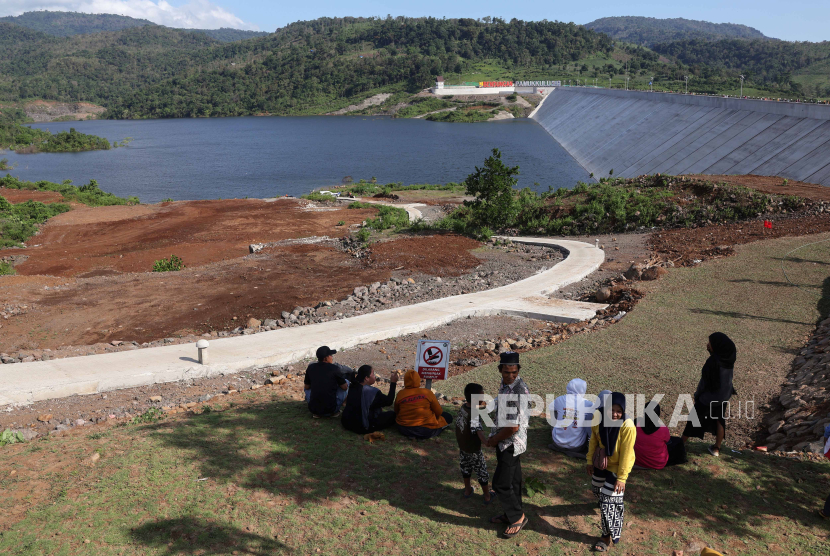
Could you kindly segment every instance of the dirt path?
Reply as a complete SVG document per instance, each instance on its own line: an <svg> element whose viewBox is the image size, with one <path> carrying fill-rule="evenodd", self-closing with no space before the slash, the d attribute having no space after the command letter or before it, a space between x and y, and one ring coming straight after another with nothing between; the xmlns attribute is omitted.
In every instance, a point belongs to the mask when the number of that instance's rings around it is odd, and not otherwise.
<svg viewBox="0 0 830 556"><path fill-rule="evenodd" d="M60 202L63 201L63 197L60 193L47 191L35 191L0 188L0 195L12 204L22 203L31 200L46 203Z"/></svg>

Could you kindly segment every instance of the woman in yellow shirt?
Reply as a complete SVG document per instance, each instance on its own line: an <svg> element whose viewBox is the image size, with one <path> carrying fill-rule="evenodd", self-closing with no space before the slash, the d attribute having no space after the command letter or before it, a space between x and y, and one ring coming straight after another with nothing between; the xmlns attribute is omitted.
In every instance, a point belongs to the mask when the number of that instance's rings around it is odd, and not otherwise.
<svg viewBox="0 0 830 556"><path fill-rule="evenodd" d="M587 474L592 477L592 489L599 502L601 518L602 536L593 547L596 552L605 552L619 541L623 525L624 511L623 499L626 481L635 461L634 445L636 438L636 428L632 419L625 414L626 401L623 393L614 392L601 400L599 424L593 425L587 458Z"/></svg>

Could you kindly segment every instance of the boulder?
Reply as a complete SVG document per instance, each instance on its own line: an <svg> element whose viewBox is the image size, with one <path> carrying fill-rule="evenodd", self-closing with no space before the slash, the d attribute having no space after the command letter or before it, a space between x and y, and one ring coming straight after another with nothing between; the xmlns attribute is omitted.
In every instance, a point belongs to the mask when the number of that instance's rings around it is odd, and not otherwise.
<svg viewBox="0 0 830 556"><path fill-rule="evenodd" d="M261 324L262 324L260 320L254 318L250 318L247 324L247 328L250 328L255 329L261 326Z"/></svg>
<svg viewBox="0 0 830 556"><path fill-rule="evenodd" d="M595 295L597 301L601 303L605 303L611 299L612 293L610 289L606 287L598 289Z"/></svg>
<svg viewBox="0 0 830 556"><path fill-rule="evenodd" d="M634 263L630 266L628 270L624 273L624 277L629 280L640 280L642 275L643 269L643 265Z"/></svg>
<svg viewBox="0 0 830 556"><path fill-rule="evenodd" d="M275 327L278 325L277 320L273 319L265 319L263 323L264 326L269 327Z"/></svg>
<svg viewBox="0 0 830 556"><path fill-rule="evenodd" d="M657 266L652 267L648 268L641 273L641 279L650 281L659 279L662 276L668 273L667 269Z"/></svg>

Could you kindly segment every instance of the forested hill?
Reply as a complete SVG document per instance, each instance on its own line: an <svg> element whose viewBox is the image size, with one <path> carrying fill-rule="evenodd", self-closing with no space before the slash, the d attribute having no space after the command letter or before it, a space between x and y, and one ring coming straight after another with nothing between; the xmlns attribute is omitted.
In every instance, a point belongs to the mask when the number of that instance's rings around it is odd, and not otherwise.
<svg viewBox="0 0 830 556"><path fill-rule="evenodd" d="M713 40L730 38L745 39L769 39L758 30L744 25L728 23L718 23L680 18L666 19L632 16L602 18L588 23L584 26L607 35L616 40L650 47L654 44L680 40Z"/></svg>
<svg viewBox="0 0 830 556"><path fill-rule="evenodd" d="M407 90L414 92L433 84L436 75L460 74L471 69L475 61L491 60L510 68L534 70L554 68L592 54L608 54L614 49L609 38L576 25L555 22L479 21L471 19L399 18L394 19L322 18L313 21L293 23L268 38L245 41L240 45L265 45L268 51L243 65L216 67L177 76L162 83L127 94L109 106L109 116L114 118L220 116L266 113L277 114L317 113L322 108L336 109L343 99L382 89L391 92Z"/></svg>
<svg viewBox="0 0 830 556"><path fill-rule="evenodd" d="M808 73L810 67L826 67L830 60L830 42L811 43L807 42L790 42L774 40L745 40L731 39L715 41L694 40L659 43L652 46L655 51L690 66L707 66L711 72L723 68L738 71L753 82L786 82L792 80L803 81L811 96L830 96L830 85L822 87L800 78Z"/></svg>
<svg viewBox="0 0 830 556"><path fill-rule="evenodd" d="M393 93L387 102L396 103L432 84L438 74L453 82L489 80L556 79L625 86L627 76L631 88L646 88L653 77L656 90L681 90L685 75L691 76L688 90L701 93L737 94L742 73L747 76L746 89L765 96L829 95L823 44L738 40L709 42L701 40L661 43L653 49L615 42L608 36L579 25L548 21L532 22L486 18L481 19L389 18L327 18L293 23L272 34L225 44L198 32L148 25L116 31L58 37L0 21L0 102L23 102L36 99L70 102L87 101L106 107L109 118L197 117L266 114L318 114L333 111L378 93Z"/></svg>
<svg viewBox="0 0 830 556"><path fill-rule="evenodd" d="M9 23L57 37L68 37L76 35L119 31L132 28L157 25L149 20L111 14L90 14L74 12L46 11L34 11L15 16L0 17L0 22ZM228 28L218 29L181 29L185 31L204 34L220 42L233 42L268 35L266 32L243 30Z"/></svg>
<svg viewBox="0 0 830 556"><path fill-rule="evenodd" d="M112 14L89 14L73 12L49 11L33 11L24 13L18 16L9 16L0 18L0 21L42 32L49 35L65 37L81 34L118 31L125 29L155 24L148 20Z"/></svg>

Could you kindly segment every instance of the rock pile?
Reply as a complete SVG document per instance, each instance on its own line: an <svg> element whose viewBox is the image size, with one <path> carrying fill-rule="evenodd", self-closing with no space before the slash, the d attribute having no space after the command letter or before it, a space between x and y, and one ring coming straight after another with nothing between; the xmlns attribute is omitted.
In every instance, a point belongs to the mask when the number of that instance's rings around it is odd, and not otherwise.
<svg viewBox="0 0 830 556"><path fill-rule="evenodd" d="M766 418L760 438L764 438L768 450L822 453L824 445L823 436L824 429L830 422L830 400L827 395L830 384L830 317L819 324L812 338L795 359L778 400L778 404Z"/></svg>

